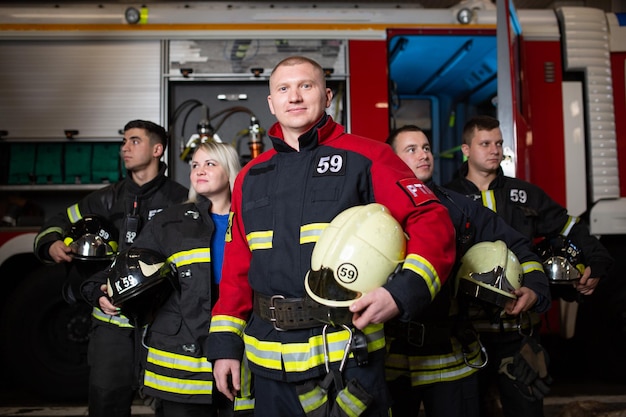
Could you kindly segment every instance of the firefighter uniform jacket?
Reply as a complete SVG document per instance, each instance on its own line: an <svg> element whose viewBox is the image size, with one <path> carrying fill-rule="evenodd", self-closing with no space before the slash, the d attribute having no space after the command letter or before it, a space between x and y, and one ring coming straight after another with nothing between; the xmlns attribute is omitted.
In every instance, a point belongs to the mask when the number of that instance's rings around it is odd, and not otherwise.
<svg viewBox="0 0 626 417"><path fill-rule="evenodd" d="M560 235L567 236L582 249L587 264L592 270L591 277L605 277L612 264L612 260L608 252L598 240L589 234L589 230L585 223L578 218L569 215L566 209L550 198L542 189L535 185L519 179L505 176L501 168L498 169L498 175L490 184L487 191L480 191L473 182L465 178L468 172L468 165L466 161L461 167L456 178L445 187L466 195L480 202L503 218L505 222L534 242L536 238ZM500 329L509 330L516 330L515 324L505 322L500 324ZM484 324L481 331L495 331L497 327ZM538 324L539 318L535 315L533 322Z"/></svg>
<svg viewBox="0 0 626 417"><path fill-rule="evenodd" d="M177 289L158 310L154 319L146 332L145 343L148 349L144 380L144 392L152 397L185 403L211 403L213 382L210 363L205 359L203 346L207 338L212 303L217 297L217 286L212 285L210 241L215 228L210 215L211 201L199 195L197 203L188 203L171 207L158 214L145 227L132 246L153 250L164 256L170 264L175 265Z"/></svg>
<svg viewBox="0 0 626 417"><path fill-rule="evenodd" d="M483 363L479 345L466 311L459 311L454 294L455 278L453 274L446 282L441 291L422 315L408 325L413 327L407 334L413 337L399 337L395 334L386 361L386 379L392 381L402 376L410 378L412 386L418 386L441 382L455 381L465 378L478 371L478 367ZM427 186L433 191L448 210L456 231L457 247L457 263L471 246L479 242L502 240L517 257L523 269L525 284L539 294L539 299L534 309L539 312L545 312L550 306L550 296L548 283L539 258L531 249L531 244L529 240L507 224L499 216L463 195L443 188L430 181Z"/></svg>
<svg viewBox="0 0 626 417"><path fill-rule="evenodd" d="M53 262L48 253L49 245L58 240L63 240L65 231L69 229L70 225L80 220L86 215L98 215L109 219L119 231L119 250L121 251L130 246L135 236L141 229L155 214L172 205L181 203L187 198L188 190L183 186L165 176L166 167L165 163L160 163L159 175L151 181L141 186L137 185L129 176L122 180L91 193L75 204L67 208L66 213L60 213L47 221L35 239L34 252L39 259L48 263ZM93 317L104 323L125 327L131 326L126 317L105 315L100 309L96 307L93 312ZM82 293L90 304L97 306L97 301L102 294L99 288L99 283L95 283L83 285ZM137 220L137 227L129 227L128 217L134 214Z"/></svg>
<svg viewBox="0 0 626 417"><path fill-rule="evenodd" d="M337 214L350 207L376 202L386 205L408 235L407 254L402 270L386 286L400 308L402 319L408 320L423 310L438 293L453 265L455 253L454 232L447 212L434 195L384 143L348 134L328 116L324 115L316 125L299 138L300 152L284 143L281 127L276 123L268 132L274 148L253 159L240 173L235 183L231 205L230 236L227 232L222 281L220 285L220 297L213 309L207 356L211 360L223 358L241 359L245 344L246 354L253 372L271 379L296 382L319 377L325 374L321 327L279 331L270 323L252 312L254 292L269 297L301 298L305 296L304 277L310 267L313 247L321 232ZM348 331L340 329L328 335L329 362L340 362L348 337ZM382 354L385 345L383 325L372 325L364 329L369 351Z"/></svg>
<svg viewBox="0 0 626 417"><path fill-rule="evenodd" d="M568 237L581 248L587 265L592 271L591 277L598 277L602 278L606 276L612 264L612 259L607 250L595 237L591 236L586 223L577 217L570 216L565 208L554 201L540 188L535 185L519 179L505 176L499 167L498 175L489 186L489 190L481 192L471 181L466 179L468 169L466 161L460 169L459 176L445 187L449 188L478 200L485 206L497 213L511 226L533 241L535 238L555 236L559 234Z"/></svg>

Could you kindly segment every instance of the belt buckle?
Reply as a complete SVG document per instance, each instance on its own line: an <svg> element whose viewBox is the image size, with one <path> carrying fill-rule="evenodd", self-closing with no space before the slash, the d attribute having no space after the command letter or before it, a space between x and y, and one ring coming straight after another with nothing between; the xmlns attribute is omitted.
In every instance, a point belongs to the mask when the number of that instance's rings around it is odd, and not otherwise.
<svg viewBox="0 0 626 417"><path fill-rule="evenodd" d="M422 323L410 321L408 322L407 335L407 339L408 343L414 346L419 347L423 347L425 338L425 325ZM419 334L415 335L414 333L418 332L419 330Z"/></svg>
<svg viewBox="0 0 626 417"><path fill-rule="evenodd" d="M276 312L276 308L274 304L276 299L285 299L285 297L281 295L273 295L270 299L270 304L268 308L270 313L270 320L275 330L280 331L285 331L286 329L281 328L277 323Z"/></svg>

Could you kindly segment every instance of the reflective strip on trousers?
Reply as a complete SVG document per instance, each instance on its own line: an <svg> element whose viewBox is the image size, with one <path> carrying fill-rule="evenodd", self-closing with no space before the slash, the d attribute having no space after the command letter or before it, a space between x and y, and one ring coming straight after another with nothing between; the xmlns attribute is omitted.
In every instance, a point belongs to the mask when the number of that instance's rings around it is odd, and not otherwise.
<svg viewBox="0 0 626 417"><path fill-rule="evenodd" d="M328 374L324 379L316 382L310 381L296 388L299 400L307 417L357 417L361 415L373 401L373 396L367 393L355 379L348 382L346 386L337 392L336 382L335 378L343 378L340 373L334 375ZM336 393L335 400L331 403L329 403L329 392Z"/></svg>
<svg viewBox="0 0 626 417"><path fill-rule="evenodd" d="M331 417L357 417L363 413L367 408L368 404L372 402L372 397L360 388L353 384L354 380L349 382L347 386L339 392L335 401L335 405L331 413Z"/></svg>
<svg viewBox="0 0 626 417"><path fill-rule="evenodd" d="M298 398L307 417L327 417L329 412L327 390L323 388L318 384L311 381L297 388Z"/></svg>

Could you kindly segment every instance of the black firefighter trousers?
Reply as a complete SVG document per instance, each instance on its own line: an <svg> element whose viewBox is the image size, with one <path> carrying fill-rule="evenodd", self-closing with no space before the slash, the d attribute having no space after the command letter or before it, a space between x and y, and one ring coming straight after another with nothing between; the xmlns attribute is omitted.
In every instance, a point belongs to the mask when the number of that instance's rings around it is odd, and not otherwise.
<svg viewBox="0 0 626 417"><path fill-rule="evenodd" d="M142 349L140 342L138 347L135 342L135 329L120 327L104 323L92 317L93 324L88 347L88 360L90 368L88 400L89 417L130 417L132 403L139 384L139 375L136 367L139 362L136 358L136 349Z"/></svg>

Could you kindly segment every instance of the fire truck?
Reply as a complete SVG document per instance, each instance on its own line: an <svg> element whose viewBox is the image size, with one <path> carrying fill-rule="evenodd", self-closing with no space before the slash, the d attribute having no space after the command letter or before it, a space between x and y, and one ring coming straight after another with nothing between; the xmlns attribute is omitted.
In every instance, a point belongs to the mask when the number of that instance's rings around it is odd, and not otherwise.
<svg viewBox="0 0 626 417"><path fill-rule="evenodd" d="M123 124L132 119L149 119L168 127L172 139L166 158L170 176L188 185L188 152L199 141L209 139L234 144L244 163L271 145L263 133L274 121L267 107L267 81L272 67L281 59L293 54L310 56L322 64L334 97L329 113L353 133L384 141L390 129L408 123L420 125L433 140L437 182L447 183L461 163L460 136L464 121L475 114L490 114L500 119L505 143L504 173L536 183L574 215L585 215L592 231L615 254L624 253L626 238L626 105L625 82L626 42L626 14L574 6L540 10L516 10L511 0L465 0L446 9L425 9L416 4L391 3L347 4L230 3L208 2L137 4L48 4L0 5L0 208L3 218L0 230L0 351L3 373L37 393L57 399L84 398L87 384L86 347L89 328L89 308L81 303L66 303L61 294L67 272L66 265L43 265L32 255L33 241L42 221L92 191L123 176L118 154ZM611 287L609 305L623 304L620 290ZM560 332L557 313L552 327Z"/></svg>

